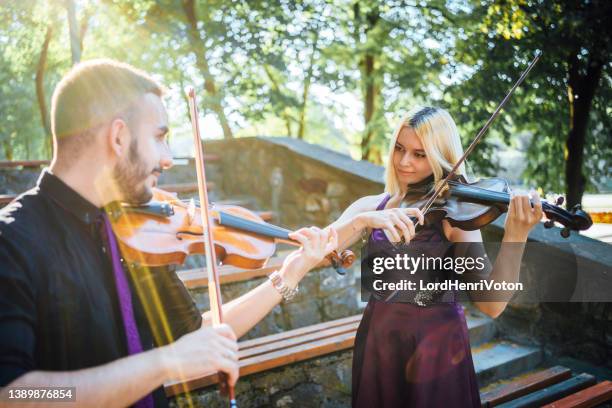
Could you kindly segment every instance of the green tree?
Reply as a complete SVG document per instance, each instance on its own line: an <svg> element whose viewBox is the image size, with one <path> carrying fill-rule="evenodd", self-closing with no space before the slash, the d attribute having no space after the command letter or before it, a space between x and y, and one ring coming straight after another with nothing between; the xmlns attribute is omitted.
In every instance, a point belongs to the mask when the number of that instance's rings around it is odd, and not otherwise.
<svg viewBox="0 0 612 408"><path fill-rule="evenodd" d="M537 50L542 50L543 56L502 115L499 128L507 142L516 130L526 130L534 134L528 152L526 179L550 190L565 190L568 207L580 203L585 189L596 187L583 174L588 173L593 181L609 172L611 131L609 106L611 73L610 49L612 41L606 19L612 12L612 3L605 1L557 1L507 0L502 1L473 2L473 8L463 14L455 32L457 40L456 49L450 56L454 61L452 74L465 78L447 89L447 100L461 101L459 120L466 128L475 129L481 125Z"/></svg>

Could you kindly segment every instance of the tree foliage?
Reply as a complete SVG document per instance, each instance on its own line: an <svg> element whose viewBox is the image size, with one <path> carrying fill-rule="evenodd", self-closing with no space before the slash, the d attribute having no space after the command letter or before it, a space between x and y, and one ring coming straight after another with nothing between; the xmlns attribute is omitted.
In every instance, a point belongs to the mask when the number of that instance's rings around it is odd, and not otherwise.
<svg viewBox="0 0 612 408"><path fill-rule="evenodd" d="M571 203L579 202L584 190L603 188L599 179L610 172L610 35L605 26L605 16L611 15L610 2L599 0L501 0L411 0L252 0L80 0L60 1L8 0L0 8L0 115L0 155L5 159L36 159L50 156L48 113L50 95L59 78L78 60L107 57L129 62L158 76L173 91L170 98L182 116L175 121L187 123L187 108L182 91L189 84L199 90L202 114L215 118L225 138L257 134L281 134L351 152L356 157L381 163L391 133L400 117L416 104L441 105L450 111L459 125L466 146L537 50L544 56L469 161L476 174L496 174L498 167L495 151L500 141L513 146L517 134L530 134L524 179L548 190L568 191Z"/></svg>

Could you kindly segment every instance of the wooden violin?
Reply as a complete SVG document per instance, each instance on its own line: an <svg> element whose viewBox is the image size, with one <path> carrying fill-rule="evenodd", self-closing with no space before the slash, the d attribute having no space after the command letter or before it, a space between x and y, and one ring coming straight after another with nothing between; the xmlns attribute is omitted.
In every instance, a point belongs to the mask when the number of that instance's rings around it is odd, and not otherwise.
<svg viewBox="0 0 612 408"><path fill-rule="evenodd" d="M181 200L173 193L154 188L152 200L147 204L135 206L123 203L111 207L110 215L124 259L141 265L154 266L183 263L188 255L205 253L204 242L204 229L202 224L198 202L194 200ZM213 222L214 244L217 260L222 263L248 269L256 269L264 267L269 258L275 253L277 242L299 245L297 241L290 239L288 234L292 231L265 222L255 213L245 208L231 205L213 205L209 208ZM339 274L343 274L356 258L351 251L346 250L339 254L335 251L326 257Z"/></svg>

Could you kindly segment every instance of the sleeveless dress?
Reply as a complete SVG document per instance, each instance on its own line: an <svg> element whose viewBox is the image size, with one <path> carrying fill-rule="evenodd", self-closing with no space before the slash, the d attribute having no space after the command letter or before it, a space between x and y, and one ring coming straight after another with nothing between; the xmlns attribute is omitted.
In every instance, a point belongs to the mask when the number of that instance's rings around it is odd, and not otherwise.
<svg viewBox="0 0 612 408"><path fill-rule="evenodd" d="M481 407L480 396L472 358L467 327L463 307L454 300L430 304L424 307L410 302L387 302L371 295L356 335L352 373L352 404L353 408L438 407ZM444 254L449 246L440 222L420 230L411 242L440 243L440 255ZM369 238L366 250L378 241L388 241L381 230L374 230ZM388 194L376 209L382 211L390 198Z"/></svg>

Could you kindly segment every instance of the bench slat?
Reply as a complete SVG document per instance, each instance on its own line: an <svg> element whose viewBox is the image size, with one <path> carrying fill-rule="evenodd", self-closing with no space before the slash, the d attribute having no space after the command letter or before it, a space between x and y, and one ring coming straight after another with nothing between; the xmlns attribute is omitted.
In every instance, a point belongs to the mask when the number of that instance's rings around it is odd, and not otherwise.
<svg viewBox="0 0 612 408"><path fill-rule="evenodd" d="M492 407L530 393L561 381L571 377L571 370L565 367L559 366L555 366L550 368L533 373L509 383L502 384L487 392L481 394L481 402L483 407Z"/></svg>
<svg viewBox="0 0 612 408"><path fill-rule="evenodd" d="M240 375L244 376L309 359L334 352L348 349L354 346L355 333L351 332L315 341L307 344L303 344L270 353L249 358L240 361ZM199 378L191 379L181 382L169 383L165 385L165 391L167 396L172 396L187 391L209 386L218 382L218 376L215 374Z"/></svg>
<svg viewBox="0 0 612 408"><path fill-rule="evenodd" d="M50 160L9 160L11 161L2 160L0 163L0 168L27 167L38 167L50 164ZM204 154L204 163L208 162L219 161L220 157L214 154ZM193 163L194 159L189 157L184 158L182 157L177 157L173 160L187 160Z"/></svg>
<svg viewBox="0 0 612 408"><path fill-rule="evenodd" d="M315 341L347 333L355 333L359 324L358 322L353 322L353 323L311 333L300 336L294 337L284 340L249 348L244 350L240 348L239 353L239 359L245 359L264 354L268 354L280 350L286 349L307 343L311 343Z"/></svg>
<svg viewBox="0 0 612 408"><path fill-rule="evenodd" d="M159 185L158 188L165 191L175 193L190 193L198 191L198 183L175 183L173 184L167 184ZM212 190L215 188L215 184L212 182L207 182L207 190Z"/></svg>
<svg viewBox="0 0 612 408"><path fill-rule="evenodd" d="M0 168L29 167L39 167L45 165L49 165L51 161L47 160L25 160L23 161L0 161Z"/></svg>
<svg viewBox="0 0 612 408"><path fill-rule="evenodd" d="M600 383L568 396L545 406L542 408L587 408L596 406L604 402L612 400L612 381L604 381Z"/></svg>
<svg viewBox="0 0 612 408"><path fill-rule="evenodd" d="M11 201L17 197L16 195L8 194L4 194L0 195L0 206L2 206L6 205L11 202Z"/></svg>
<svg viewBox="0 0 612 408"><path fill-rule="evenodd" d="M579 375L563 381L535 392L499 405L499 407L508 408L518 408L540 406L550 403L595 384L595 377L589 374L583 373Z"/></svg>
<svg viewBox="0 0 612 408"><path fill-rule="evenodd" d="M267 354L248 358L240 362L241 368L241 375L246 375L290 364L323 355L347 349L353 347L356 334L355 332L350 332L308 343L299 345Z"/></svg>
<svg viewBox="0 0 612 408"><path fill-rule="evenodd" d="M286 331L279 333L240 342L239 345L241 351L246 350L250 348L257 347L272 343L277 342L296 337L341 326L350 325L361 320L362 315L360 314L317 324L311 325L296 329Z"/></svg>

